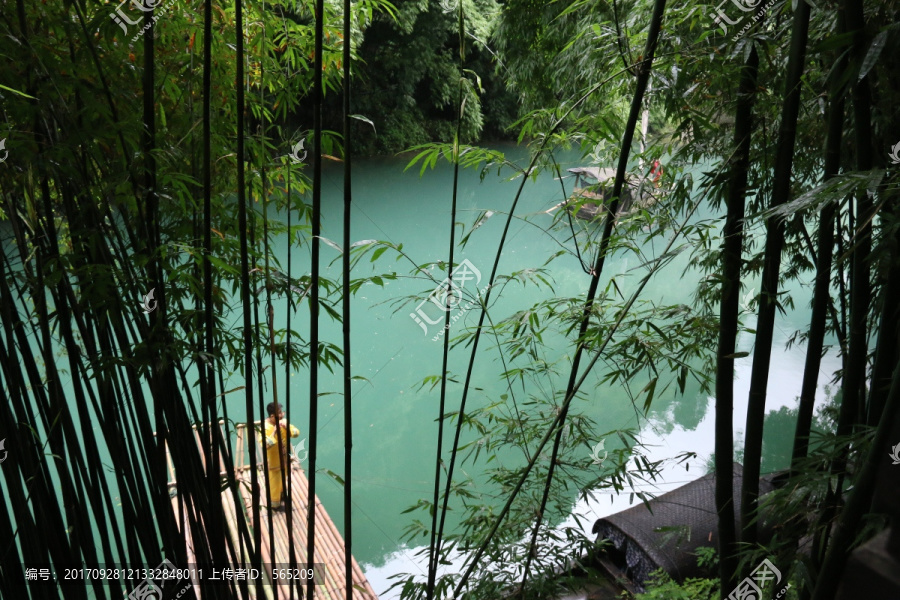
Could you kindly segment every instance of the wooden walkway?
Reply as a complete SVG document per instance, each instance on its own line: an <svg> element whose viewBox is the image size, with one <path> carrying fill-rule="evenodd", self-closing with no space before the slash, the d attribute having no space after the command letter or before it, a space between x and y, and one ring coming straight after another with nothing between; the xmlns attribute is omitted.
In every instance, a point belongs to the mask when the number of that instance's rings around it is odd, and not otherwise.
<svg viewBox="0 0 900 600"><path fill-rule="evenodd" d="M273 564L286 568L290 562L290 540L287 511L270 511L266 504L266 485L259 448L245 448L245 424L239 424L235 430L234 458L239 504L244 509L238 513L235 508L234 490L229 486L222 491L222 499L226 520L235 548L239 549L238 521L245 520L252 536L257 526L253 521L253 503L259 502L262 564L266 567L265 599L289 598L289 585L272 585L271 580ZM317 496L314 503L316 528L314 561L317 565L315 576L319 583L315 587L314 600L345 600L344 540ZM308 480L300 464L291 457L290 482L285 481L285 491L290 484L291 496L291 519L294 555L298 568L305 568L307 561ZM353 600L378 600L377 596L354 558L352 558ZM172 507L187 543L189 563L194 563L194 546L188 522L187 511L176 494L172 499ZM251 451L257 456L258 482L262 493L260 498L253 498L249 460L245 461L245 455ZM170 490L176 487L174 467L167 449ZM250 586L249 599L258 600L256 586ZM234 568L250 567L250 561L246 559L246 565L230 565ZM195 425L194 434L199 447L200 436ZM227 475L222 466L219 474ZM270 518L273 532L270 538ZM274 556L271 550L274 539Z"/></svg>

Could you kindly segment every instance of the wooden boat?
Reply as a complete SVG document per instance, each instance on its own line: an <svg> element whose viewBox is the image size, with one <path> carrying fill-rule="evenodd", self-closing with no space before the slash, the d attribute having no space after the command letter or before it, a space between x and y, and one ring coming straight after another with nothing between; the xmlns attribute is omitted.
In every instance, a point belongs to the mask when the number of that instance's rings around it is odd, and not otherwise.
<svg viewBox="0 0 900 600"><path fill-rule="evenodd" d="M223 566L233 570L259 568L249 559L253 555L254 531L260 536L261 585L247 584L248 579L236 576L223 579L222 586L230 585L244 593L240 597L250 600L287 599L292 588L296 599L302 597L295 587L277 581L275 569L288 569L294 559L301 569L307 564L307 524L310 511L315 513L314 574L316 582L312 600L345 600L345 552L344 539L317 495L310 501L306 474L297 457L291 457L290 470L285 472L291 493L290 512L268 510L266 494L253 494L250 454L254 454L258 485L265 489L261 444L250 445L245 423L237 423L229 435L224 419L218 421L221 436L231 447L236 486L227 485L228 472L225 459L220 454L220 475L224 484L221 489L224 522L236 548L243 553L231 564ZM193 537L190 518L199 518L191 497L177 493L176 473L168 443L166 443L168 482L172 509L186 543L188 564L197 564L197 544L207 543ZM355 558L351 556L352 600L378 600L378 597ZM194 424L194 440L200 450L205 446L198 426ZM263 425L257 420L255 430L260 432ZM192 582L199 591L199 581L195 578ZM201 450L200 457L205 466L205 455ZM256 441L261 440L260 433L256 433ZM254 505L260 505L257 514Z"/></svg>
<svg viewBox="0 0 900 600"><path fill-rule="evenodd" d="M551 213L564 204L578 218L590 221L603 216L606 210L606 205L612 193L616 172L614 168L587 167L568 168L568 172L575 176L575 182L572 194L568 199L545 212ZM645 192L643 182L630 174L626 174L625 184L622 191L617 214L627 213L634 208L636 198L640 198L640 206L650 205L654 199L652 195Z"/></svg>

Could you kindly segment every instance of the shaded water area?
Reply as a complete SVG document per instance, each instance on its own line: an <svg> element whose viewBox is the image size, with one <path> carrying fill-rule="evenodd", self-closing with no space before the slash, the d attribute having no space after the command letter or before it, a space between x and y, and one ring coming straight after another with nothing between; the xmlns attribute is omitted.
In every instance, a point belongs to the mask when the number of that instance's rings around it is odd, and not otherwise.
<svg viewBox="0 0 900 600"><path fill-rule="evenodd" d="M401 512L432 494L439 388L419 385L426 376L440 374L442 345L439 327L413 318L417 304L395 305L389 301L413 293L427 294L435 283L409 276L413 265L389 249L374 263L364 258L353 275L357 277L395 271L400 279L365 285L352 299L352 366L354 375L366 378L353 383L354 453L353 498L353 552L379 594L389 586L388 576L402 571L424 575L425 567L412 557L416 549L400 541L411 517ZM416 265L447 259L453 169L444 163L420 177L418 167L404 171L407 159L390 157L355 161L352 240L382 240L400 244ZM669 458L686 451L698 453L689 468L668 468L665 483L644 491L657 494L703 475L713 449L713 400L689 380L684 396L662 395L655 400L648 419L639 421L627 391L601 382L605 367L600 362L582 387L586 400L577 400L572 408L594 418L600 431L640 426L649 459ZM767 421L763 472L786 467L794 419L789 413L799 392L804 353L802 344L785 351L785 341L808 322L809 289L799 286L792 291L796 309L778 319L767 411L779 411ZM471 225L484 209L497 213L474 233L466 247L456 252L455 261L467 260L473 269L469 292L486 285L505 218L520 180L507 181L510 171L489 173L482 181L475 170L460 170L457 220ZM527 183L515 214L529 218L513 220L498 272L503 273L539 267L565 243L566 232L545 233L553 217L541 213L563 200L561 183L545 172ZM321 369L319 385L318 494L335 523L343 531L342 487L325 472L343 473L343 403L340 374ZM554 290L513 284L504 288L492 311L500 318L551 296L584 296L590 280L575 257L566 255L548 265ZM689 254L685 252L648 284L642 297L670 304L690 304L699 273L682 274ZM471 407L497 401L508 391L495 343L482 342L475 366ZM326 165L323 192L323 236L340 243L342 197L340 165ZM290 373L290 419L307 439L309 430L308 371ZM572 492L572 513L586 517L588 533L593 520L629 506L627 496L600 495L596 503L580 502ZM625 294L643 274L635 257L616 254L608 260L604 277L622 273ZM448 411L457 410L468 354L467 348L452 350L449 368L459 382L448 385ZM734 414L745 414L751 357L737 360ZM574 346L560 336L546 340L552 353L543 360L567 363ZM324 276L338 280L341 271L337 249L322 245ZM293 277L309 273L308 247L292 247ZM245 420L243 394L224 395L230 419ZM326 342L340 344L341 326L323 314L321 335ZM562 374L527 392L548 397L566 385ZM271 252L285 268L288 249L286 236L273 238ZM450 336L477 322L478 310L464 312L450 330ZM307 304L303 303L293 317L292 329L308 332ZM284 327L287 315L286 298L275 298L276 327ZM821 385L837 367L837 359L830 352L823 363ZM241 327L239 302L235 301L225 322L236 328ZM284 366L278 366L278 399L285 403ZM576 154L563 155L562 168L585 165ZM244 384L241 374L233 374L225 381L225 390ZM523 453L510 446L502 459L522 462ZM526 151L512 146L501 148L513 158L526 159ZM753 338L745 333L739 340L739 351L751 351ZM270 373L265 374L266 402L273 400ZM479 464L460 466L478 479ZM440 314L433 306L422 308L432 320ZM591 468L590 448L584 448L585 468ZM736 421L735 430L740 441L744 424ZM663 250L658 238L648 252Z"/></svg>

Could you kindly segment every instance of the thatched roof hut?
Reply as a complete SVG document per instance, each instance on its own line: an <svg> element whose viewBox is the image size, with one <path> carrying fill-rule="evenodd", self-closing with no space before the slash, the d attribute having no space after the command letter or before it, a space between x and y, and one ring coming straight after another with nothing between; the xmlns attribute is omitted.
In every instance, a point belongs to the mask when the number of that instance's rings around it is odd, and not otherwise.
<svg viewBox="0 0 900 600"><path fill-rule="evenodd" d="M643 503L595 522L593 529L599 540L608 539L614 548L607 552L607 563L611 563L622 575L631 580L636 591L643 591L643 585L653 571L661 568L676 580L702 575L697 565L696 549L703 546L718 547L717 517L715 502L715 474L709 474L649 501L649 507ZM735 525L739 529L742 465L734 463L733 487L735 503ZM774 490L770 479L760 479L760 496Z"/></svg>

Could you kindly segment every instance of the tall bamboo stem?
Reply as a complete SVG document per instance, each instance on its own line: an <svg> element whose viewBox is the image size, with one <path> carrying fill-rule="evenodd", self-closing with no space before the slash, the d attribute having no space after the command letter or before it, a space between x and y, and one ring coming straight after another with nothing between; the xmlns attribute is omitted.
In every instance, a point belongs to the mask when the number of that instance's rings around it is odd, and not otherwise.
<svg viewBox="0 0 900 600"><path fill-rule="evenodd" d="M781 257L784 243L784 219L771 214L766 221L766 242L756 330L756 336L751 375L745 434L744 466L741 493L742 543L755 544L757 540L757 525L756 520L764 418L778 296ZM800 0L794 15L781 120L779 130L770 209L778 208L789 200L792 168L801 90L800 84L805 62L809 23L810 7L806 0Z"/></svg>

